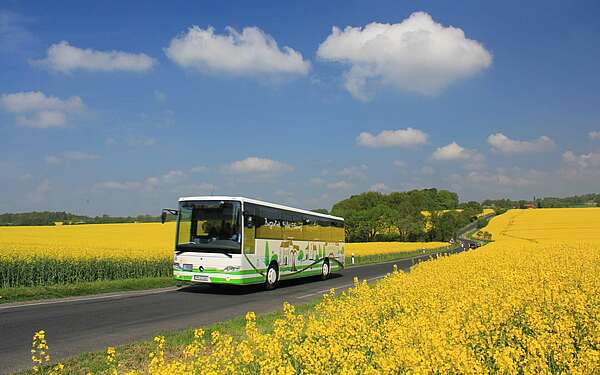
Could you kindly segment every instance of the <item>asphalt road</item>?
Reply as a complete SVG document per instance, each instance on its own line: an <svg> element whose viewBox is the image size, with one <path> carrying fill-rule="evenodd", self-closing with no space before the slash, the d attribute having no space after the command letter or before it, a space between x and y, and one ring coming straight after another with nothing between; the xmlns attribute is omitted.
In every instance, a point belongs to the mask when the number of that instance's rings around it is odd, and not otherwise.
<svg viewBox="0 0 600 375"><path fill-rule="evenodd" d="M60 360L83 352L103 350L109 346L114 346L149 337L163 331L202 326L242 315L248 311L265 312L280 309L284 301L296 304L306 303L320 296L332 288L343 289L353 286L353 278L357 276L361 280L375 281L390 272L395 263L400 269L409 270L414 263L428 259L429 256L380 264L348 268L324 281L312 278L283 281L276 290L265 291L258 287L220 289L204 285L182 288L167 288L158 290L79 297L69 299L42 301L24 304L0 305L0 373L9 373L31 366L30 353L31 339L34 331L45 329L53 361Z"/></svg>

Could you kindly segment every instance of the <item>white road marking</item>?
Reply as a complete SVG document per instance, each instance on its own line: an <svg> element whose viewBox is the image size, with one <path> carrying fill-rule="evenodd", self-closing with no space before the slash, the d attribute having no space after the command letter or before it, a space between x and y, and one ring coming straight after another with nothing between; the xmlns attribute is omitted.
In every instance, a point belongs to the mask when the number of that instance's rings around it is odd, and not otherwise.
<svg viewBox="0 0 600 375"><path fill-rule="evenodd" d="M345 284L335 287L330 288L315 292L295 297L301 299L307 298L312 296L319 295L329 292L332 288L336 290L348 288L354 286L354 283L349 284ZM373 278L366 279L367 282L383 278L386 275L382 275L382 276L373 277Z"/></svg>
<svg viewBox="0 0 600 375"><path fill-rule="evenodd" d="M156 294L177 290L179 287L166 287L168 288L163 288L151 290L137 291L117 293L105 294L92 296L70 297L60 299L34 302L13 303L4 305L0 305L0 311L5 310L23 307L27 307L45 305L59 304L63 303L76 302L98 300L115 298Z"/></svg>

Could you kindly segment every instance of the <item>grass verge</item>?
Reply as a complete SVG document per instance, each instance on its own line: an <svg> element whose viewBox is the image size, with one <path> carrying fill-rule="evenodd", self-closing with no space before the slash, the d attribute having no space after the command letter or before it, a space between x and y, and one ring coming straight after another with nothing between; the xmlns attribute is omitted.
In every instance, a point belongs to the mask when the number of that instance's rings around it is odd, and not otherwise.
<svg viewBox="0 0 600 375"><path fill-rule="evenodd" d="M146 368L149 361L149 354L157 347L152 338L142 340L116 347L116 358L119 364L119 373L124 373L128 370ZM106 351L84 353L61 362L65 365L64 374L106 373L108 369L106 361ZM159 333L155 336L161 335L165 337L165 359L167 360L179 358L185 347L193 342L194 334L194 328L189 329ZM211 351L210 342L211 333L215 331L232 336L236 340L242 339L245 335L245 316L240 316L235 318L203 327L207 351ZM256 324L259 330L264 333L271 333L276 319L283 318L283 311L257 314ZM320 298L306 304L294 306L297 314L309 313L320 300ZM49 354L52 354L52 337L48 337ZM24 370L16 374L32 374L32 370ZM42 373L48 370L53 366L47 366L42 369Z"/></svg>
<svg viewBox="0 0 600 375"><path fill-rule="evenodd" d="M172 286L176 284L175 280L171 277L157 277L155 278L147 278L99 281L70 284L62 284L46 286L24 287L0 288L0 303L4 303L24 301L87 295L112 292L140 290L158 288Z"/></svg>

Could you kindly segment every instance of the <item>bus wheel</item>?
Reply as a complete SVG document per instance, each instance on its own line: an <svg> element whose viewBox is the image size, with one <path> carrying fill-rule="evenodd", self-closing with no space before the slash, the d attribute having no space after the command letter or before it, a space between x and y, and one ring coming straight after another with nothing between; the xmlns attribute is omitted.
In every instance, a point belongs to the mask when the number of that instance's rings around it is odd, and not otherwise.
<svg viewBox="0 0 600 375"><path fill-rule="evenodd" d="M266 289L271 290L275 288L277 284L278 278L278 268L276 263L271 263L268 268L266 277L266 281L265 285Z"/></svg>
<svg viewBox="0 0 600 375"><path fill-rule="evenodd" d="M330 267L328 259L325 259L323 262L321 272L321 279L324 280L328 279L330 275Z"/></svg>

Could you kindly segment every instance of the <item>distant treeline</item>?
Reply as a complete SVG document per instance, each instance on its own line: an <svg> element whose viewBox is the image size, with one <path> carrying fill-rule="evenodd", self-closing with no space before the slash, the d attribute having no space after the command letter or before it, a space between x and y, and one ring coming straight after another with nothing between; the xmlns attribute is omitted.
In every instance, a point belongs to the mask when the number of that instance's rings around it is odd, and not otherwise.
<svg viewBox="0 0 600 375"><path fill-rule="evenodd" d="M555 208L578 207L595 206L600 207L600 194L594 193L589 194L578 195L560 198L556 197L552 197L534 198L533 201L520 200L516 201L508 199L486 200L481 203L485 206L507 209L512 208L527 208L531 206L538 208Z"/></svg>
<svg viewBox="0 0 600 375"><path fill-rule="evenodd" d="M44 211L44 212L10 213L0 214L0 226L29 226L38 225L42 226L49 225L55 225L55 223L60 223L65 225L86 224L126 223L137 222L156 222L160 221L160 216L143 215L120 217L104 215L92 217L81 215L77 215L65 212L56 212Z"/></svg>
<svg viewBox="0 0 600 375"><path fill-rule="evenodd" d="M368 192L352 196L335 204L331 210L331 214L345 218L347 242L384 241L447 241L457 236L459 230L471 222L478 220L477 215L482 213L483 207L479 202L473 202L459 203L458 194L445 190L427 189L385 194L374 192Z"/></svg>

